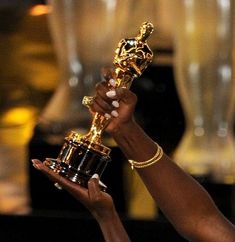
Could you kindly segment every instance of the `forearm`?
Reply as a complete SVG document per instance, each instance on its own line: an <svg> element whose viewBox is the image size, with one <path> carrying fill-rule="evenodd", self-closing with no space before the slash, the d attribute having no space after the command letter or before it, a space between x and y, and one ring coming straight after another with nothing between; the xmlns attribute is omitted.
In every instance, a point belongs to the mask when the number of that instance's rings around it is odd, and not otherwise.
<svg viewBox="0 0 235 242"><path fill-rule="evenodd" d="M98 222L103 234L105 241L106 242L130 242L130 240L126 231L119 216L115 210L107 217L105 218L96 218L97 222Z"/></svg>
<svg viewBox="0 0 235 242"><path fill-rule="evenodd" d="M163 157L156 163L147 168L137 169L147 188L161 209L179 232L187 237L192 238L200 233L198 230L202 223L206 224L210 219L216 221L227 224L228 230L230 226L222 217L208 194L194 179L179 168L175 163L171 161L167 155L163 155ZM137 124L133 122L113 132L113 136L116 141L122 150L126 155L128 159L132 159L140 162L150 159L156 153L157 147L153 140L151 140Z"/></svg>
<svg viewBox="0 0 235 242"><path fill-rule="evenodd" d="M179 218L176 213L179 213L180 217L187 212L187 208L193 204L186 204L186 201L181 198L184 197L189 201L194 203L198 201L193 199L195 192L200 192L200 196L205 196L203 189L189 176L186 174L164 154L162 158L159 161L152 165L143 169L136 169L143 180L148 189L151 194L167 215L169 215L171 219L175 217ZM128 159L132 159L141 162L150 159L156 153L157 147L154 141L134 122L133 122L113 133L113 137ZM178 210L176 210L171 206L167 206L170 200L178 206ZM181 206L184 211L180 211Z"/></svg>
<svg viewBox="0 0 235 242"><path fill-rule="evenodd" d="M115 140L128 159L131 159L139 161L143 161L148 159L154 155L156 151L156 145L154 142L143 130L135 121L132 121L127 124L117 128L112 132L112 135Z"/></svg>

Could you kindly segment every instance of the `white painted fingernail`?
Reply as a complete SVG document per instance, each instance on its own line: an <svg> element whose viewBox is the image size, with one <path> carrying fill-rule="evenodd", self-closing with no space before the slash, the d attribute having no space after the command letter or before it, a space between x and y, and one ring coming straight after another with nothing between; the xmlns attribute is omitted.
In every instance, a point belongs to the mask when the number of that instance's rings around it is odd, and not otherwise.
<svg viewBox="0 0 235 242"><path fill-rule="evenodd" d="M35 159L31 159L33 167L37 169L40 169L39 165L38 165L36 160Z"/></svg>
<svg viewBox="0 0 235 242"><path fill-rule="evenodd" d="M94 174L93 174L91 178L98 179L99 179L99 175L96 173Z"/></svg>
<svg viewBox="0 0 235 242"><path fill-rule="evenodd" d="M118 113L116 110L113 110L111 113L112 116L117 117L118 117L119 114Z"/></svg>
<svg viewBox="0 0 235 242"><path fill-rule="evenodd" d="M33 163L33 167L37 169L39 169L39 166Z"/></svg>
<svg viewBox="0 0 235 242"><path fill-rule="evenodd" d="M106 96L112 98L116 96L116 91L114 90L110 90L112 91L108 91L106 94Z"/></svg>
<svg viewBox="0 0 235 242"><path fill-rule="evenodd" d="M109 82L111 86L115 87L116 85L116 81L114 79L110 79Z"/></svg>
<svg viewBox="0 0 235 242"><path fill-rule="evenodd" d="M118 108L119 106L119 102L117 101L113 101L112 104L114 107Z"/></svg>
<svg viewBox="0 0 235 242"><path fill-rule="evenodd" d="M106 112L104 116L108 119L111 118L111 115L107 113Z"/></svg>
<svg viewBox="0 0 235 242"><path fill-rule="evenodd" d="M99 185L103 186L103 187L107 188L107 187L104 183L99 180Z"/></svg>

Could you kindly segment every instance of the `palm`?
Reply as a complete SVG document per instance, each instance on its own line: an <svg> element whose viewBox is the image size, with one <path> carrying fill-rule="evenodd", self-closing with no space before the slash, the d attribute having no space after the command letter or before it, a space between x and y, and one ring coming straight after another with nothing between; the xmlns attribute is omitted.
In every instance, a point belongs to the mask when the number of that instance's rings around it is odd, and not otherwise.
<svg viewBox="0 0 235 242"><path fill-rule="evenodd" d="M67 191L76 199L80 202L94 215L102 217L109 214L113 210L114 206L112 198L109 194L100 190L99 183L97 179L91 179L88 183L88 189L81 186L80 185L70 181L67 179L57 174L46 166L42 162L38 160L34 160L34 165L36 164L35 168L36 168L46 175L49 179L55 183L59 183L59 184L63 189Z"/></svg>
<svg viewBox="0 0 235 242"><path fill-rule="evenodd" d="M105 212L111 210L113 206L113 202L112 198L108 193L100 191L97 185L93 183L96 181L93 181L92 187L89 187L89 190L78 185L71 184L71 187L65 189L72 195L80 202L90 211L93 213L98 213L101 215Z"/></svg>

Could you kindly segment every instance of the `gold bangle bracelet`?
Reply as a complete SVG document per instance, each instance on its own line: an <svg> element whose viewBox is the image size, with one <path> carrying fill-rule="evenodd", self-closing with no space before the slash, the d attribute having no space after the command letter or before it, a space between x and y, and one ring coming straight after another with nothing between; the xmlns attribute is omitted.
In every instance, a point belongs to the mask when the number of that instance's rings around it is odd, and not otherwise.
<svg viewBox="0 0 235 242"><path fill-rule="evenodd" d="M151 158L147 160L142 162L138 162L133 160L128 160L128 161L131 165L132 171L135 168L144 168L154 164L155 163L161 159L164 153L162 148L156 143L157 149L157 150L154 156Z"/></svg>
<svg viewBox="0 0 235 242"><path fill-rule="evenodd" d="M145 161L139 162L132 160L133 165L134 164L138 164L141 163L142 165L147 164L151 162L157 158L158 158L159 155L161 151L161 147L157 144L156 143L157 147L157 151L153 157Z"/></svg>

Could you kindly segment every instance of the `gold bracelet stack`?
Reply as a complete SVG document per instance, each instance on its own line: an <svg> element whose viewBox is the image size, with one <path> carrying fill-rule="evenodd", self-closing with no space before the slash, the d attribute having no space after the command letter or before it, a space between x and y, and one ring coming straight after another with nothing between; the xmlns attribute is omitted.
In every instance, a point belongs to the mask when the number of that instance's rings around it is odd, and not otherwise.
<svg viewBox="0 0 235 242"><path fill-rule="evenodd" d="M147 160L142 162L138 162L133 160L128 160L128 161L131 165L132 171L135 168L144 168L152 165L157 162L161 159L163 155L163 151L162 147L160 147L156 142L157 150L154 156L151 158Z"/></svg>

